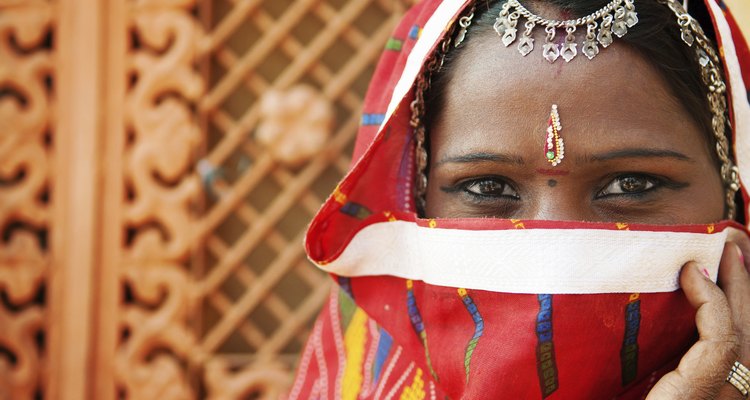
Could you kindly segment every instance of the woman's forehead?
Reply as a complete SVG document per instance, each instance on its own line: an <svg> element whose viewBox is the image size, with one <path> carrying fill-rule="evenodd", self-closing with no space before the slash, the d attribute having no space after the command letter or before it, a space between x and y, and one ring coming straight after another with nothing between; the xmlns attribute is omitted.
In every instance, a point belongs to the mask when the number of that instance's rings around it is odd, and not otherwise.
<svg viewBox="0 0 750 400"><path fill-rule="evenodd" d="M617 43L606 49L596 59L576 58L568 63L562 61L551 64L535 53L522 57L514 47L505 47L495 34L486 34L475 37L473 42L458 55L452 64L445 94L448 102L466 103L478 99L487 102L493 99L506 105L513 111L518 112L521 104L528 103L548 107L551 101L569 102L566 107L572 106L590 108L593 113L598 109L611 111L615 107L637 110L645 108L662 113L678 113L682 111L680 103L671 93L668 85L654 66L637 52L626 45Z"/></svg>
<svg viewBox="0 0 750 400"><path fill-rule="evenodd" d="M646 145L663 148L679 148L696 156L707 153L705 139L694 119L671 93L668 85L657 70L636 51L623 44L613 44L592 61L580 56L569 63L559 62L550 64L535 53L523 58L513 47L506 48L496 35L477 35L469 46L462 50L451 65L450 76L444 87L442 110L436 110L431 138L436 145L448 145L453 150L481 145L486 150L493 146L522 146L520 140L528 137L534 144L543 137L552 103L558 105L569 143L576 146L575 152L592 152L620 147L641 147Z"/></svg>

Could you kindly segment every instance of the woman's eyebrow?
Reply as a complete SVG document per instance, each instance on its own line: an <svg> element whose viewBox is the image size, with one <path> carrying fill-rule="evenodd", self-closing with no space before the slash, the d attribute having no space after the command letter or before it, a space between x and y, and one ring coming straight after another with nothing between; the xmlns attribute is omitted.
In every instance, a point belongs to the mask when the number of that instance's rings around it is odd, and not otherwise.
<svg viewBox="0 0 750 400"><path fill-rule="evenodd" d="M604 153L585 156L582 157L585 161L598 162L621 158L672 158L680 161L695 162L694 160L686 155L673 150L663 149L633 148L628 149L621 149Z"/></svg>
<svg viewBox="0 0 750 400"><path fill-rule="evenodd" d="M506 164L513 164L522 165L526 163L523 158L519 156L497 153L478 152L476 153L471 153L462 155L445 157L436 163L436 167L448 163L465 163L486 162L490 162Z"/></svg>

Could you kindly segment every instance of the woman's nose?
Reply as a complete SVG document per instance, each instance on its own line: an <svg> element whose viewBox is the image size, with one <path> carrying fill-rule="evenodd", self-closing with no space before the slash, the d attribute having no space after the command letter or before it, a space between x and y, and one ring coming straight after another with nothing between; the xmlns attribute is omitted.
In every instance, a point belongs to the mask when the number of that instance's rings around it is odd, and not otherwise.
<svg viewBox="0 0 750 400"><path fill-rule="evenodd" d="M546 191L537 197L529 211L530 216L524 218L539 220L558 220L581 221L591 221L597 219L587 203L579 197L564 193L563 191Z"/></svg>

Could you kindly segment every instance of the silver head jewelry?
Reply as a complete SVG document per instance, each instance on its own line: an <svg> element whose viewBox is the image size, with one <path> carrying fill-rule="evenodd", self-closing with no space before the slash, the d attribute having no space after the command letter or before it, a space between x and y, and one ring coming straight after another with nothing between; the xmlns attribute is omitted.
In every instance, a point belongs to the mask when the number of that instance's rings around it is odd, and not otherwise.
<svg viewBox="0 0 750 400"><path fill-rule="evenodd" d="M542 53L544 58L551 63L555 62L561 56L567 62L571 61L578 53L575 32L579 27L586 26L586 35L581 44L581 51L590 59L594 58L599 52L599 45L605 48L612 44L614 35L621 37L625 35L627 31L638 23L638 19L633 0L613 0L600 9L588 15L573 20L557 20L547 19L532 13L516 0L508 0L500 12L493 27L506 47L515 42L517 35L517 27L519 20L525 19L524 30L518 44L518 51L524 56L528 55L534 48L533 29L538 25L544 27L546 34L545 42ZM566 34L564 43L560 44L554 42L558 30L564 30Z"/></svg>

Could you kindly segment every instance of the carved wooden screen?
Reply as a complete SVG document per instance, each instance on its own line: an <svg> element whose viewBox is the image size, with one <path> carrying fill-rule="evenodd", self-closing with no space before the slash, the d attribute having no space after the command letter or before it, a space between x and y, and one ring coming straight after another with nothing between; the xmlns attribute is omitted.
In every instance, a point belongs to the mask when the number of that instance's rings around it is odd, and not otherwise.
<svg viewBox="0 0 750 400"><path fill-rule="evenodd" d="M42 391L41 367L44 363L45 343L44 315L46 302L44 294L50 267L49 229L51 224L50 191L52 133L50 126L53 90L50 80L52 76L52 61L50 35L53 20L49 3L11 7L0 6L0 200L0 226L3 230L0 245L0 399L31 398Z"/></svg>
<svg viewBox="0 0 750 400"><path fill-rule="evenodd" d="M348 166L362 101L373 66L409 0L0 0L0 361L0 399L62 398L67 399L160 399L277 397L291 382L292 370L310 324L329 289L329 279L310 266L302 252L304 227ZM291 138L263 139L260 126L278 117L264 112L263 101L270 101L295 116L295 107L319 109L316 121L297 121L317 128L324 145L311 154L285 154L283 147L295 146Z"/></svg>

